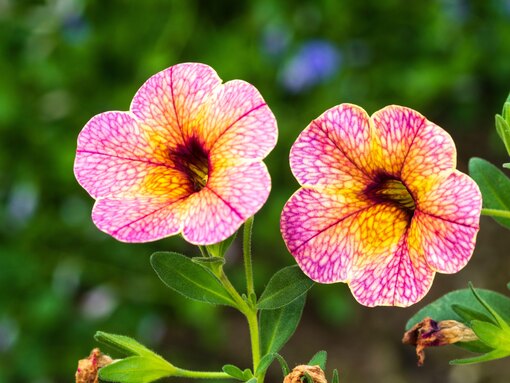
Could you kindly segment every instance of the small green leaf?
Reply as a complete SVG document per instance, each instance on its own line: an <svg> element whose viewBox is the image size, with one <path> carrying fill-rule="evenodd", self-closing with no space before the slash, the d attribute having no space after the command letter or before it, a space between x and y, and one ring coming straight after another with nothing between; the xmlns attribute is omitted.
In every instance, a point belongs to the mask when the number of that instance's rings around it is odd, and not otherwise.
<svg viewBox="0 0 510 383"><path fill-rule="evenodd" d="M172 376L176 368L169 364L165 364L164 361L149 358L141 356L132 356L113 363L100 369L99 374L100 379L105 381L125 383L148 383L165 377Z"/></svg>
<svg viewBox="0 0 510 383"><path fill-rule="evenodd" d="M450 361L450 365L464 365L485 362L503 358L508 356L508 352L500 350L494 350L482 355L469 358L462 359L458 359Z"/></svg>
<svg viewBox="0 0 510 383"><path fill-rule="evenodd" d="M306 294L302 294L302 295L289 304L279 309L273 310L262 310L260 316L260 328L261 350L262 355L279 351L292 335L295 331L300 320L306 299Z"/></svg>
<svg viewBox="0 0 510 383"><path fill-rule="evenodd" d="M454 312L461 317L463 322L467 323L473 320L491 321L491 320L488 316L481 312L474 310L471 309L471 308L460 305L453 304L452 306L451 306Z"/></svg>
<svg viewBox="0 0 510 383"><path fill-rule="evenodd" d="M235 306L235 303L220 282L209 270L194 262L189 258L183 255L173 252L157 252L151 255L151 265L161 280L170 288L188 298L212 304L219 304Z"/></svg>
<svg viewBox="0 0 510 383"><path fill-rule="evenodd" d="M211 270L213 274L218 275L217 272L219 272L225 263L225 260L226 259L212 256L210 257L196 257L190 258L193 262Z"/></svg>
<svg viewBox="0 0 510 383"><path fill-rule="evenodd" d="M505 163L502 165L503 167L504 168L510 169L510 163Z"/></svg>
<svg viewBox="0 0 510 383"><path fill-rule="evenodd" d="M500 115L496 115L495 120L496 130L500 138L503 142L508 153L510 153L510 128L507 121Z"/></svg>
<svg viewBox="0 0 510 383"><path fill-rule="evenodd" d="M326 368L327 356L327 352L323 350L316 353L307 364L311 366L318 365L319 365L322 370L325 370Z"/></svg>
<svg viewBox="0 0 510 383"><path fill-rule="evenodd" d="M339 370L335 369L333 370L333 374L332 378L331 383L339 383L339 376L338 371Z"/></svg>
<svg viewBox="0 0 510 383"><path fill-rule="evenodd" d="M472 158L469 162L469 173L479 186L483 199L483 207L491 209L505 210L510 211L510 179L499 169L489 162L479 158ZM510 219L507 218L493 217L494 220L506 228L510 228Z"/></svg>
<svg viewBox="0 0 510 383"><path fill-rule="evenodd" d="M283 377L287 376L290 372L290 369L287 363L283 357L279 354L278 353L274 353L276 358L281 366Z"/></svg>
<svg viewBox="0 0 510 383"><path fill-rule="evenodd" d="M497 326L491 323L475 320L471 322L471 328L482 342L494 349L504 349L510 352L510 342L505 338L505 334L503 330Z"/></svg>
<svg viewBox="0 0 510 383"><path fill-rule="evenodd" d="M314 381L312 377L310 376L308 372L304 371L304 375L301 379L302 382L305 383L303 382L310 383L314 383Z"/></svg>
<svg viewBox="0 0 510 383"><path fill-rule="evenodd" d="M453 305L461 305L469 308L474 311L484 312L484 308L469 289L464 289L451 292L445 295L418 311L406 324L406 331L426 317L430 317L437 321L446 320L451 319L466 323L452 308ZM507 321L510 320L510 298L497 292L483 289L476 289L478 294Z"/></svg>
<svg viewBox="0 0 510 383"><path fill-rule="evenodd" d="M224 372L234 378L243 381L246 381L244 373L240 368L236 366L231 364L227 364L222 367L223 372Z"/></svg>
<svg viewBox="0 0 510 383"><path fill-rule="evenodd" d="M501 329L510 330L509 326L506 322L493 307L482 298L474 287L470 281L469 284L470 289L475 297L478 301L492 316L496 322L496 323Z"/></svg>
<svg viewBox="0 0 510 383"><path fill-rule="evenodd" d="M255 375L258 376L265 373L276 357L276 353L265 354L260 360L259 363L255 372Z"/></svg>
<svg viewBox="0 0 510 383"><path fill-rule="evenodd" d="M149 356L158 355L144 346L135 340L127 336L121 335L112 334L100 331L97 331L94 337L96 340L113 348L125 355Z"/></svg>
<svg viewBox="0 0 510 383"><path fill-rule="evenodd" d="M257 383L257 378L253 377L252 378L246 381L246 383Z"/></svg>
<svg viewBox="0 0 510 383"><path fill-rule="evenodd" d="M290 303L300 296L304 294L313 286L314 282L307 277L299 268L297 265L286 267L275 273L268 283L259 300L257 306L259 309L266 310L271 310L281 308Z"/></svg>
<svg viewBox="0 0 510 383"><path fill-rule="evenodd" d="M206 246L208 252L211 256L223 258L235 239L237 235L237 232L225 240L216 244Z"/></svg>
<svg viewBox="0 0 510 383"><path fill-rule="evenodd" d="M243 371L244 380L247 381L254 377L253 373L252 373L251 369L248 368Z"/></svg>

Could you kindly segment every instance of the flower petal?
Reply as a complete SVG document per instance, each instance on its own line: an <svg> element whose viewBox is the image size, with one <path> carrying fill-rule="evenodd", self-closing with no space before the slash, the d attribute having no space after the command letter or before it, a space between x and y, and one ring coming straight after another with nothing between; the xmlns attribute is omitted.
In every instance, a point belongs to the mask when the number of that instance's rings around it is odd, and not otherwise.
<svg viewBox="0 0 510 383"><path fill-rule="evenodd" d="M416 243L421 249L429 266L436 271L444 273L455 273L462 269L470 259L474 249L478 227L469 226L444 219L440 217L432 216L417 210L413 219L416 223L417 228Z"/></svg>
<svg viewBox="0 0 510 383"><path fill-rule="evenodd" d="M411 224L401 237L396 246L389 247L381 252L382 248L367 257L362 256L358 257L358 264L354 265L352 279L349 285L354 297L362 304L369 307L378 306L395 306L406 307L419 301L429 290L432 284L435 273L428 265L423 256L415 246L417 230L414 218Z"/></svg>
<svg viewBox="0 0 510 383"><path fill-rule="evenodd" d="M173 147L183 142L184 138L192 135L196 125L199 111L211 96L214 90L221 84L221 80L213 69L205 64L195 63L184 63L175 65L158 73L147 80L138 91L134 97L131 106L131 110L135 116L153 129L154 137L162 139L165 145Z"/></svg>
<svg viewBox="0 0 510 383"><path fill-rule="evenodd" d="M302 186L326 186L336 188L351 188L355 187L360 190L370 181L370 171L372 167L370 157L371 143L369 117L363 109L354 105L342 104L328 110L305 128L292 147L290 155L290 161L292 172Z"/></svg>
<svg viewBox="0 0 510 383"><path fill-rule="evenodd" d="M173 169L171 163L158 155L151 146L146 137L144 128L129 113L121 112L107 112L95 116L89 121L79 135L77 153L74 166L75 175L79 183L95 198L121 194L128 194L139 193L143 186L159 184L163 180L173 180L173 187L186 184L185 180L181 174Z"/></svg>
<svg viewBox="0 0 510 383"><path fill-rule="evenodd" d="M413 194L419 193L427 179L444 170L454 169L456 165L456 152L455 145L450 135L440 127L429 121L422 115L412 109L400 106L392 105L375 112L372 117L374 124L374 136L380 147L374 152L379 153L374 158L380 168L387 174L401 179Z"/></svg>
<svg viewBox="0 0 510 383"><path fill-rule="evenodd" d="M359 199L354 195L343 195L339 193L330 194L322 193L312 189L302 188L297 191L289 200L284 207L281 218L281 230L283 238L290 252L295 258L302 270L312 279L321 283L330 283L347 280L350 268L356 253L357 246L356 242L358 226L354 225L362 212L370 207L369 202Z"/></svg>
<svg viewBox="0 0 510 383"><path fill-rule="evenodd" d="M166 197L138 197L106 198L97 200L92 213L92 219L97 227L117 239L124 242L145 242L154 241L172 235L176 234L181 231L182 224L187 200L185 197L170 199Z"/></svg>
<svg viewBox="0 0 510 383"><path fill-rule="evenodd" d="M242 224L245 220L253 215L260 209L267 199L271 186L269 174L263 162L256 162L233 167L214 169L205 188L191 196L187 208L188 209L184 225L183 235L188 242L201 245L218 243L232 235Z"/></svg>
<svg viewBox="0 0 510 383"><path fill-rule="evenodd" d="M204 107L200 114L202 123L198 125L199 136L204 139L206 149L211 150L211 162L227 159L262 159L272 150L276 143L277 137L277 127L275 117L256 88L249 83L239 80L233 80L222 85L219 90Z"/></svg>

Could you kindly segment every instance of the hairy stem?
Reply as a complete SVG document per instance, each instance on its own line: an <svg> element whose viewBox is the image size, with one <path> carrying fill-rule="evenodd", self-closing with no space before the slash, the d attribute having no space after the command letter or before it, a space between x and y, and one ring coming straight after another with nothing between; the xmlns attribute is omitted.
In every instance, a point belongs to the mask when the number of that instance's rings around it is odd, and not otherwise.
<svg viewBox="0 0 510 383"><path fill-rule="evenodd" d="M251 241L254 218L253 216L246 221L244 225L243 236L243 253L245 272L246 277L247 293L248 299L255 294L253 278L252 258L251 253Z"/></svg>
<svg viewBox="0 0 510 383"><path fill-rule="evenodd" d="M178 368L174 376L182 377L186 378L207 379L223 379L225 378L232 379L232 377L224 372L217 372L199 371L195 371L183 369Z"/></svg>

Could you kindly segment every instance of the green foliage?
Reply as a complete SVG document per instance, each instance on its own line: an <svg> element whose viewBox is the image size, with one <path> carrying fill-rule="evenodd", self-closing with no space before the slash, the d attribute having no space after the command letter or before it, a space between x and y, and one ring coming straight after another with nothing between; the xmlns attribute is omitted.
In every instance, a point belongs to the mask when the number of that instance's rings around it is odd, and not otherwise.
<svg viewBox="0 0 510 383"><path fill-rule="evenodd" d="M304 294L313 286L314 282L307 277L300 269L297 265L293 265L284 268L275 273L268 283L257 304L257 308L264 310L271 310L280 308L286 306L299 297Z"/></svg>
<svg viewBox="0 0 510 383"><path fill-rule="evenodd" d="M323 350L318 352L310 359L310 360L307 364L311 366L318 365L319 365L322 370L325 371L326 369L327 356L327 352Z"/></svg>
<svg viewBox="0 0 510 383"><path fill-rule="evenodd" d="M216 244L206 246L207 252L213 257L218 257L223 258L226 253L232 244L235 239L237 235L237 232L225 240Z"/></svg>
<svg viewBox="0 0 510 383"><path fill-rule="evenodd" d="M278 355L275 353L270 353L265 355L264 355L259 362L259 363L255 372L255 375L258 376L261 374L264 374L269 367Z"/></svg>
<svg viewBox="0 0 510 383"><path fill-rule="evenodd" d="M212 304L219 304L235 306L235 303L220 282L209 270L194 262L189 258L184 255L173 252L156 252L151 257L151 264L160 279L170 288L188 298Z"/></svg>
<svg viewBox="0 0 510 383"><path fill-rule="evenodd" d="M95 334L95 339L121 352L126 355L134 355L120 360L100 369L100 376L101 380L124 383L147 383L165 377L173 375L177 370L174 366L152 351L133 339L126 336L111 334L99 331Z"/></svg>
<svg viewBox="0 0 510 383"><path fill-rule="evenodd" d="M101 380L113 382L128 383L148 383L165 377L172 376L175 370L172 366L165 363L160 360L139 356L132 356L113 363L100 369L99 374Z"/></svg>
<svg viewBox="0 0 510 383"><path fill-rule="evenodd" d="M498 168L489 162L480 158L472 158L469 163L469 170L471 177L475 180L479 187L482 194L484 208L501 210L506 211L510 211L510 179ZM496 221L506 228L510 228L510 218L493 217Z"/></svg>
<svg viewBox="0 0 510 383"><path fill-rule="evenodd" d="M273 310L262 310L260 314L260 332L261 354L264 355L277 352L283 347L295 331L300 320L306 299L306 293L302 295L289 304L281 308Z"/></svg>
<svg viewBox="0 0 510 383"><path fill-rule="evenodd" d="M229 364L222 366L222 370L227 374L236 379L240 380L244 382L249 381L252 377L253 379L253 374L251 370L249 369L242 370L238 367L234 365L230 364Z"/></svg>

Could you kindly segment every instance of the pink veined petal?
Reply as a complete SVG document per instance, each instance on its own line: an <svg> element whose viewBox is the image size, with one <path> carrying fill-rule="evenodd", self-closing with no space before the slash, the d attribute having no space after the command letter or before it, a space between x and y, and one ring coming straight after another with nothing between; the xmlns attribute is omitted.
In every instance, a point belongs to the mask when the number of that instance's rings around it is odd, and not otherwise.
<svg viewBox="0 0 510 383"><path fill-rule="evenodd" d="M364 259L361 255L358 259L362 261L356 267L349 285L351 290L357 301L368 307L379 306L392 306L407 307L422 299L431 288L435 273L427 264L422 253L415 246L415 235L420 235L416 231L416 225L413 220L396 245Z"/></svg>
<svg viewBox="0 0 510 383"><path fill-rule="evenodd" d="M413 219L417 226L416 245L420 247L429 266L436 271L443 273L455 273L462 269L470 259L474 249L478 226L470 226L443 219L439 217L432 216L417 210Z"/></svg>
<svg viewBox="0 0 510 383"><path fill-rule="evenodd" d="M375 134L380 146L381 154L376 156L381 168L391 175L399 178L403 181L413 194L418 193L425 187L428 181L442 171L454 169L456 165L456 152L455 145L451 137L444 129L429 121L419 113L409 108L394 105L383 108L372 116L374 122Z"/></svg>
<svg viewBox="0 0 510 383"><path fill-rule="evenodd" d="M396 177L400 177L402 170L408 158L411 147L414 145L417 135L426 123L426 119L419 113L409 108L393 105L384 108L374 113L371 118L373 122L373 133L374 137L373 156L378 168L386 174Z"/></svg>
<svg viewBox="0 0 510 383"><path fill-rule="evenodd" d="M263 206L269 194L271 183L268 171L263 162L255 162L231 167L214 169L205 188L191 196L184 225L183 235L188 242L203 245L217 243L229 237L243 224L245 220L253 215Z"/></svg>
<svg viewBox="0 0 510 383"><path fill-rule="evenodd" d="M147 242L156 240L179 233L181 230L187 202L186 196L170 198L166 197L138 196L137 197L105 198L97 200L92 213L92 217L94 222L99 229L109 234L120 241L127 242Z"/></svg>
<svg viewBox="0 0 510 383"><path fill-rule="evenodd" d="M160 156L158 157L144 135L144 128L129 113L121 112L107 112L94 116L85 126L78 138L78 145L74 168L75 174L78 181L94 198L123 194L139 193L143 186L160 182L161 179L173 179L175 185L184 185L185 181L180 173L174 170L171 163Z"/></svg>
<svg viewBox="0 0 510 383"><path fill-rule="evenodd" d="M306 186L324 186L334 188L354 188L361 190L369 183L372 176L371 143L371 136L369 118L366 112L360 107L349 104L342 104L328 110L308 125L293 144L290 155L290 161L292 172L300 184Z"/></svg>
<svg viewBox="0 0 510 383"><path fill-rule="evenodd" d="M313 189L303 188L297 191L289 200L284 207L280 223L282 236L290 252L296 259L301 269L312 279L321 283L332 283L347 280L352 263L357 252L356 231L359 227L355 224L360 213L370 207L370 203L359 199L353 194L328 194L319 192Z"/></svg>
<svg viewBox="0 0 510 383"><path fill-rule="evenodd" d="M175 65L158 73L147 80L138 91L134 97L131 106L133 114L152 129L153 140L163 139L166 147L174 147L182 143L193 134L199 119L199 111L212 95L216 88L221 85L221 80L213 69L205 64L195 63L184 63Z"/></svg>
<svg viewBox="0 0 510 383"><path fill-rule="evenodd" d="M200 136L204 141L206 149L211 151L211 161L214 162L219 160L262 159L274 148L277 138L277 127L275 117L256 88L249 83L239 80L233 80L222 85L211 99L203 108L200 113L201 122L197 127Z"/></svg>

